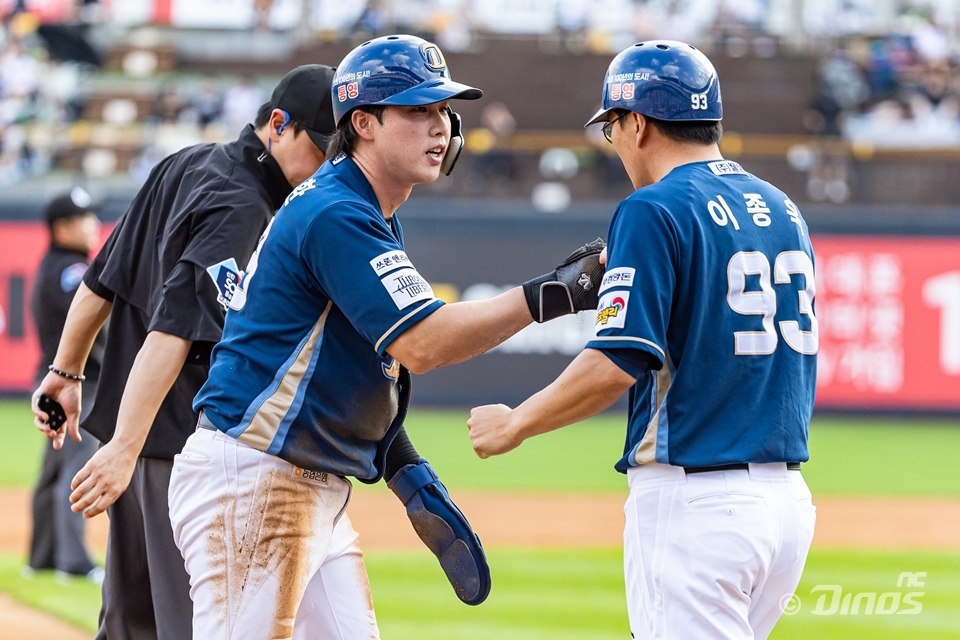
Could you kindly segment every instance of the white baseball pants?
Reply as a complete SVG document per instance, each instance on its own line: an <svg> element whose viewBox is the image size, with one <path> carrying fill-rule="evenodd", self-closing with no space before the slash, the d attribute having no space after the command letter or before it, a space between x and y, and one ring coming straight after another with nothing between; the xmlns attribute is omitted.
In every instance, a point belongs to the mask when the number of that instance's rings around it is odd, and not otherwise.
<svg viewBox="0 0 960 640"><path fill-rule="evenodd" d="M281 459L245 445L217 431L199 429L188 440L181 454L175 457L169 490L170 517L176 542L190 577L190 593L194 603L193 637L200 640L248 640L313 639L336 640L379 639L379 635L365 565L357 543L358 535L344 512L351 492L350 482L336 475L306 472Z"/></svg>
<svg viewBox="0 0 960 640"><path fill-rule="evenodd" d="M813 536L816 516L810 493L799 471L788 471L785 464L751 464L749 469L686 474L682 467L649 463L628 470L630 494L625 505L624 559L629 621L634 638L656 640L727 639L731 640L766 639L781 615L781 599L795 592Z"/></svg>

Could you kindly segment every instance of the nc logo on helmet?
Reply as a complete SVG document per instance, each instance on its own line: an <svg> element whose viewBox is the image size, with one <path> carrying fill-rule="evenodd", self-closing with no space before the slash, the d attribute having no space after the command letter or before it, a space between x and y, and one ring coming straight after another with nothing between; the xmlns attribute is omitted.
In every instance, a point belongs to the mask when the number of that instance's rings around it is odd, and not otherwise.
<svg viewBox="0 0 960 640"><path fill-rule="evenodd" d="M440 70L446 68L446 63L443 55L438 46L428 42L423 44L419 48L420 52L428 68L432 70Z"/></svg>

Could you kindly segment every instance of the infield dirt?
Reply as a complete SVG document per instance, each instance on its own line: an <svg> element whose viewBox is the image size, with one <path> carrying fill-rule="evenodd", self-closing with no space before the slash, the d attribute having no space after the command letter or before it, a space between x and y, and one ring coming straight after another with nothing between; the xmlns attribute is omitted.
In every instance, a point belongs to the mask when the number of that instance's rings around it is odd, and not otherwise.
<svg viewBox="0 0 960 640"><path fill-rule="evenodd" d="M613 494L547 494L454 492L454 498L487 546L534 547L609 547L622 545L623 507L624 496ZM960 549L960 499L936 498L872 498L814 497L819 512L814 546L889 549ZM420 549L422 545L408 522L403 507L393 495L385 491L355 491L347 511L361 536L361 546L368 550L393 550ZM29 490L0 490L0 512L8 515L0 521L0 553L26 553L29 532ZM91 548L102 553L106 545L107 518L100 516L89 521L88 537Z"/></svg>

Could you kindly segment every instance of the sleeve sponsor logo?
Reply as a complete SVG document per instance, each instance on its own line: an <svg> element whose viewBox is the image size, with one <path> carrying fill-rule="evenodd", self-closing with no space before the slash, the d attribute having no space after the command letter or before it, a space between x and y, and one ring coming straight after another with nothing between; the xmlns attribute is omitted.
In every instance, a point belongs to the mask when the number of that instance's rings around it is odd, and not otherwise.
<svg viewBox="0 0 960 640"><path fill-rule="evenodd" d="M708 166L714 175L720 176L725 175L736 175L734 174L746 175L747 173L738 163L728 160L709 163Z"/></svg>
<svg viewBox="0 0 960 640"><path fill-rule="evenodd" d="M65 292L75 291L81 282L87 269L87 263L80 262L65 268L61 273L60 281L61 289Z"/></svg>
<svg viewBox="0 0 960 640"><path fill-rule="evenodd" d="M429 283L413 268L403 268L390 274L385 277L381 278L381 282L391 297L398 309L403 309L418 301L431 299L435 297Z"/></svg>
<svg viewBox="0 0 960 640"><path fill-rule="evenodd" d="M382 254L370 261L370 265L372 266L377 276L381 276L389 272L402 267L412 267L411 263L404 251L391 251Z"/></svg>
<svg viewBox="0 0 960 640"><path fill-rule="evenodd" d="M605 295L600 299L595 323L595 327L597 331L613 328L623 328L625 325L625 321L627 310L627 305L629 298L629 292L623 291L616 291Z"/></svg>
<svg viewBox="0 0 960 640"><path fill-rule="evenodd" d="M604 291L613 287L631 287L634 281L635 268L627 267L619 267L606 272L603 278L599 292L601 295Z"/></svg>
<svg viewBox="0 0 960 640"><path fill-rule="evenodd" d="M234 296L241 287L241 273L234 258L230 258L206 268L207 273L212 278L217 289L217 300L226 311L231 306Z"/></svg>

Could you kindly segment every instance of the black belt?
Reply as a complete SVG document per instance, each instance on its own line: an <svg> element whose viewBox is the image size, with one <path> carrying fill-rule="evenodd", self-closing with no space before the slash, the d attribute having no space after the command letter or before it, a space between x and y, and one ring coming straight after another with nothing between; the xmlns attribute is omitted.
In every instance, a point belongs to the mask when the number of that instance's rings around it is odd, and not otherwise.
<svg viewBox="0 0 960 640"><path fill-rule="evenodd" d="M686 474L692 474L717 471L736 470L748 470L749 466L745 463L733 463L735 464L730 464L714 466L707 466L685 467L684 468ZM790 462L785 464L788 470L800 470L800 462Z"/></svg>
<svg viewBox="0 0 960 640"><path fill-rule="evenodd" d="M205 415L202 410L199 414L198 424L196 425L200 428L215 431L220 430L215 426L210 421Z"/></svg>

